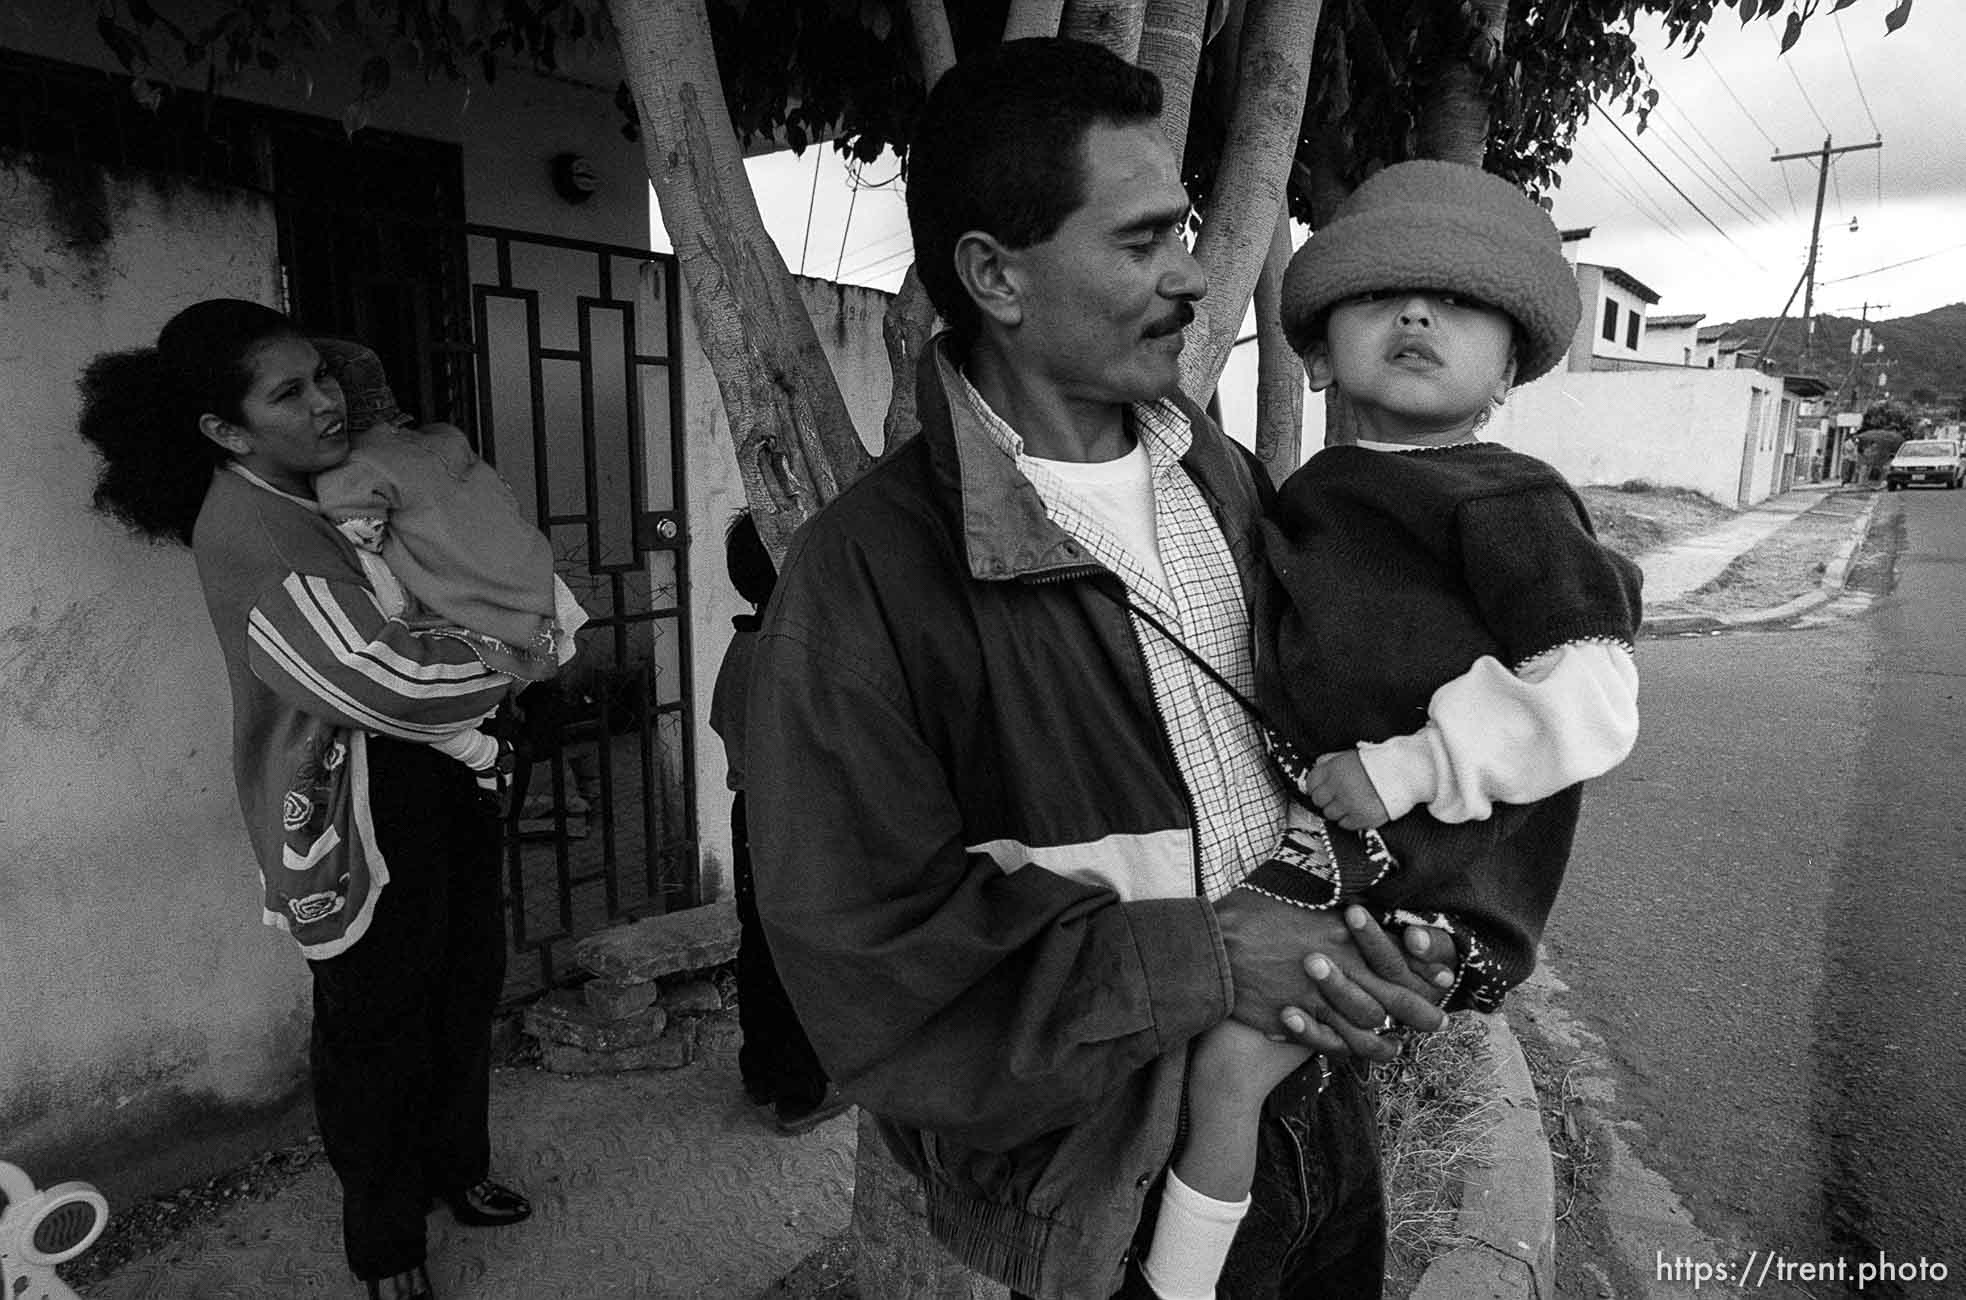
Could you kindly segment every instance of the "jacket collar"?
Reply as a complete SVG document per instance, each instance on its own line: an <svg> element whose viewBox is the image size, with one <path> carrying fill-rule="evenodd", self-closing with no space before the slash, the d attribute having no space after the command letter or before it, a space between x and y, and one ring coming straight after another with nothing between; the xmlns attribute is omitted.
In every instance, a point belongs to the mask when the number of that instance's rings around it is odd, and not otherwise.
<svg viewBox="0 0 1966 1300"><path fill-rule="evenodd" d="M926 362L918 371L917 412L936 483L951 500L957 516L968 570L976 580L1037 579L1103 571L1088 551L1048 516L1038 491L998 445L963 395L965 381L949 351L948 334L933 339ZM1182 394L1171 399L1190 423L1189 447L1181 460L1212 505L1218 501L1218 485L1230 471L1226 448L1203 412Z"/></svg>

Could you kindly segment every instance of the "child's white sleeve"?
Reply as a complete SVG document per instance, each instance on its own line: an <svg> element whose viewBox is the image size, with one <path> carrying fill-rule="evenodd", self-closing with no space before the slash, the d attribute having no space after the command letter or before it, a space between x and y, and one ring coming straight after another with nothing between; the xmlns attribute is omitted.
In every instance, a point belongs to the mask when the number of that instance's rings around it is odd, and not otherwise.
<svg viewBox="0 0 1966 1300"><path fill-rule="evenodd" d="M1494 803L1528 804L1612 769L1628 755L1637 737L1637 671L1631 650L1620 644L1591 641L1565 644L1537 657L1513 674L1492 656L1483 656L1467 672L1438 688L1428 705L1428 723L1415 733L1357 747L1367 773L1392 819L1424 804L1439 821L1454 823L1488 818Z"/></svg>

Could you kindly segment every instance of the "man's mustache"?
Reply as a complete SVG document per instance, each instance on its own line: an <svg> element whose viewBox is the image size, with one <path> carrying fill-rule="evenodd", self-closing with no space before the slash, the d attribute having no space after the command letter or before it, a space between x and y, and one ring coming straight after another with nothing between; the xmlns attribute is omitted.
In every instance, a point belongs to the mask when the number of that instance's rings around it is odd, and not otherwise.
<svg viewBox="0 0 1966 1300"><path fill-rule="evenodd" d="M1145 334L1152 339L1177 333L1186 328L1195 319L1196 311L1192 304L1185 302L1179 304L1167 320L1149 327Z"/></svg>

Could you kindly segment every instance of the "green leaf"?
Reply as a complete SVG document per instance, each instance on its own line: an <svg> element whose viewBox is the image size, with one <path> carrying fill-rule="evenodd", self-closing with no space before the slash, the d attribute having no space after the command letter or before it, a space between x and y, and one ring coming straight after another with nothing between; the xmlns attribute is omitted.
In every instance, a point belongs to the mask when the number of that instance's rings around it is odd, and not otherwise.
<svg viewBox="0 0 1966 1300"><path fill-rule="evenodd" d="M1799 13L1789 13L1780 43L1779 53L1785 53L1795 45L1803 30L1803 19Z"/></svg>
<svg viewBox="0 0 1966 1300"><path fill-rule="evenodd" d="M1912 10L1913 0L1901 0L1886 17L1885 24L1887 32L1894 32L1903 26L1909 19Z"/></svg>

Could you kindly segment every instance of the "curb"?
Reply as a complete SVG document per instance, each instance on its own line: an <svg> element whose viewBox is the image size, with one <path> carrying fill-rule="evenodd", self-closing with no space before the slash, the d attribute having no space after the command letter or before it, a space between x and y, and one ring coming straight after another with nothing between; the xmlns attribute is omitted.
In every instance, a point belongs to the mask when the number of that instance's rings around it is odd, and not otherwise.
<svg viewBox="0 0 1966 1300"><path fill-rule="evenodd" d="M1408 1300L1520 1300L1550 1295L1554 1279L1555 1226L1553 1165L1534 1087L1520 1044L1502 1014L1477 1015L1487 1032L1484 1088L1498 1109L1498 1120L1474 1150L1471 1169L1463 1178L1457 1231L1465 1243L1429 1264Z"/></svg>
<svg viewBox="0 0 1966 1300"><path fill-rule="evenodd" d="M1823 605L1839 596L1847 581L1848 571L1856 552L1866 539L1880 498L1878 494L1872 494L1827 565L1819 588L1778 605L1758 610L1716 615L1700 614L1667 615L1644 620L1640 629L1641 636L1656 637L1718 632L1722 630L1783 622Z"/></svg>

